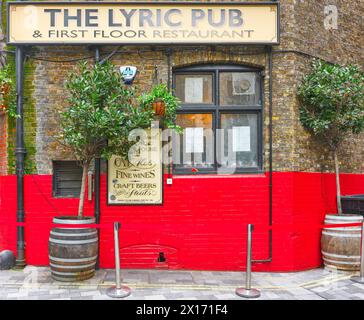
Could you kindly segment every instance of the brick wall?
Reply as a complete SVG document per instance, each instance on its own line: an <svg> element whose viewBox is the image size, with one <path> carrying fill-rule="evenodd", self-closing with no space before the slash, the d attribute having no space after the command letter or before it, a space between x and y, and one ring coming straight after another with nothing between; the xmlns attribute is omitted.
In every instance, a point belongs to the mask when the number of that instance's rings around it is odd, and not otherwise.
<svg viewBox="0 0 364 320"><path fill-rule="evenodd" d="M298 52L306 53L339 63L363 63L360 42L362 36L360 32L360 18L358 14L363 5L356 1L306 1L288 0L281 3L281 44L273 50L294 50L295 52L278 52L273 55L273 161L274 171L333 171L331 156L325 148L304 131L298 120L298 102L296 96L296 89L303 75L309 71L312 57L304 56ZM56 142L55 135L58 131L58 111L65 107L65 99L64 80L76 62L62 63L39 61L35 65L34 86L34 97L37 116L36 131L36 165L38 174L51 174L51 160L70 158L72 156ZM267 71L267 57L262 47L244 46L239 47L219 46L213 47L205 46L190 48L173 47L172 68L201 63L234 63L258 66ZM134 86L141 91L148 89L154 82L167 81L167 60L164 47L156 47L153 52L151 47L124 47L111 59L115 65L131 64L137 66L139 70ZM363 140L364 135L350 137L341 152L341 167L344 172L363 172L364 145ZM40 47L35 49L38 57L54 60L65 60L94 55L87 47ZM326 16L324 10L326 5L336 5L338 9L338 30L325 29L324 21ZM265 112L264 127L264 166L267 170L268 148L268 112ZM268 111L268 76L266 76L264 85L265 89L265 102L264 109ZM101 47L101 54L105 55L114 49L114 47ZM257 53L247 55L250 50Z"/></svg>
<svg viewBox="0 0 364 320"><path fill-rule="evenodd" d="M364 1L329 0L317 1L298 1L294 0L282 2L282 7L289 6L289 16L284 16L289 26L289 31L284 38L280 49L290 49L309 54L334 63L363 65L364 61L362 45L364 40L362 32L362 17L359 13L364 11ZM298 171L311 171L330 172L334 171L332 156L326 147L319 143L304 131L298 119L298 101L294 96L292 108L293 117L292 126L294 133L292 156L293 170ZM340 168L344 172L364 172L364 134L354 136L349 134L339 153ZM310 71L310 64L312 58L295 53L292 65L294 77L291 90L295 92L297 86L304 75ZM327 19L332 12L324 11L330 7L337 8L337 26ZM331 25L335 28L327 28Z"/></svg>
<svg viewBox="0 0 364 320"><path fill-rule="evenodd" d="M75 63L59 63L42 61L37 63L35 73L34 92L37 114L37 171L41 174L51 174L51 159L71 159L71 155L57 143L55 136L59 130L58 123L58 111L66 107L64 100L66 93L64 89L64 82L69 72L75 67ZM245 48L237 48L217 46L216 48L207 47L199 48L181 48L175 47L171 60L171 69L194 64L213 63L233 63L251 65L267 69L267 60L263 48L254 48L256 54L246 55L253 50ZM165 49L153 51L150 47L141 47L137 48L127 47L114 56L111 61L117 66L132 64L138 67L138 74L133 85L140 92L147 90L154 84L162 81L167 83L168 73L167 59ZM38 57L59 60L63 60L93 54L84 47L76 48L65 47L59 48L39 48ZM264 82L266 107L268 99L268 79ZM268 131L265 125L265 154L268 149ZM109 47L103 47L100 54L105 55L115 48ZM47 50L53 50L52 54ZM266 118L269 113L265 113Z"/></svg>
<svg viewBox="0 0 364 320"><path fill-rule="evenodd" d="M361 65L364 63L364 58L362 51L363 36L362 31L362 13L364 9L364 5L363 1L328 0L300 1L293 0L283 1L292 6L292 16L295 24L291 24L290 37L292 41L291 48L317 56L329 61L341 64L354 63ZM337 28L328 28L331 26L336 27L329 18L333 17L329 11L325 13L325 7L328 11L331 7L337 8Z"/></svg>

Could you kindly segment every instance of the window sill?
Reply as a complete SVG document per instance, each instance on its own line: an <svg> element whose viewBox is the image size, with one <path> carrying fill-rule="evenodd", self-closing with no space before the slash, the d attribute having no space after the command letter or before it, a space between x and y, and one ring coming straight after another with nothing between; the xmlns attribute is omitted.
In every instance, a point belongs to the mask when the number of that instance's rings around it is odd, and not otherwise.
<svg viewBox="0 0 364 320"><path fill-rule="evenodd" d="M173 173L173 179L189 179L200 178L207 179L214 178L212 179L221 178L229 178L233 179L240 178L265 178L266 176L265 172L261 171L257 171L253 172L245 172L230 174L217 174L216 172L212 173L200 173L196 174L192 173L191 174L185 173Z"/></svg>

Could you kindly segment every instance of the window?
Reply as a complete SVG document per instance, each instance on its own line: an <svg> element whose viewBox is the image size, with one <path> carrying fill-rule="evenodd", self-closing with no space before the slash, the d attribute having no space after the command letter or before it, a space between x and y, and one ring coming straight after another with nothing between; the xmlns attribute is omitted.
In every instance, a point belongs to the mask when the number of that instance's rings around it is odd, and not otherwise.
<svg viewBox="0 0 364 320"><path fill-rule="evenodd" d="M199 173L234 172L258 172L262 167L262 72L257 69L233 65L201 65L174 70L173 83L176 96L182 100L182 107L177 116L177 124L183 128L183 134L174 136L173 143L173 165L175 173L192 173L192 168L197 168Z"/></svg>
<svg viewBox="0 0 364 320"><path fill-rule="evenodd" d="M77 161L53 161L53 197L75 198L79 197L81 188L82 174L82 167L78 165Z"/></svg>

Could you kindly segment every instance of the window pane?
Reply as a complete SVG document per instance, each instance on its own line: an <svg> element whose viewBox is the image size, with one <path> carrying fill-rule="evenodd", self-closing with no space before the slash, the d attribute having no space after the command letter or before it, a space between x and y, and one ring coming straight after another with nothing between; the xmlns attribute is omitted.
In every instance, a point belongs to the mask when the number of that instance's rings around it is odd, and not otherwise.
<svg viewBox="0 0 364 320"><path fill-rule="evenodd" d="M250 72L220 72L220 105L256 105L260 104L260 89L259 78L256 73Z"/></svg>
<svg viewBox="0 0 364 320"><path fill-rule="evenodd" d="M223 147L221 147L224 151L224 158L218 157L217 161L224 167L228 167L230 168L235 167L239 168L246 167L258 167L258 118L257 114L221 114L221 129L223 129L223 139L221 139L224 143ZM218 146L217 153L219 149L221 146Z"/></svg>
<svg viewBox="0 0 364 320"><path fill-rule="evenodd" d="M213 84L212 85L213 77L211 74L202 74L198 75L194 74L186 75L177 75L176 76L176 83L175 94L183 103L188 104L213 104L213 96L212 92Z"/></svg>
<svg viewBox="0 0 364 320"><path fill-rule="evenodd" d="M203 168L214 168L214 145L212 127L212 114L178 114L176 123L184 129L182 134L174 136L173 153L173 162L176 167L185 168L190 168L194 167Z"/></svg>

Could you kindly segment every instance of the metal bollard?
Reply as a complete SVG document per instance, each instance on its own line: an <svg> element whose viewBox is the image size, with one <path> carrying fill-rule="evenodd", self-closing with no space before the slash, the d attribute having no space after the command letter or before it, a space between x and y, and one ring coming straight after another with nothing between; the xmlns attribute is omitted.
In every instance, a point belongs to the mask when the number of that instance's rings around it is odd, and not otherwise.
<svg viewBox="0 0 364 320"><path fill-rule="evenodd" d="M360 265L360 276L357 276L351 277L351 280L358 283L364 284L364 221L363 219L361 230L361 241L360 258L361 256Z"/></svg>
<svg viewBox="0 0 364 320"><path fill-rule="evenodd" d="M251 257L252 241L252 236L253 226L252 224L248 224L248 229L247 250L247 262L246 279L246 283L245 288L237 288L235 293L239 296L246 298L256 298L260 297L260 291L256 289L252 289L251 286L251 265L252 261Z"/></svg>
<svg viewBox="0 0 364 320"><path fill-rule="evenodd" d="M106 294L111 297L114 298L123 298L128 296L132 293L129 287L121 285L120 274L120 267L119 246L119 229L120 225L117 221L114 224L114 238L115 260L115 265L116 281L116 285L107 289Z"/></svg>

